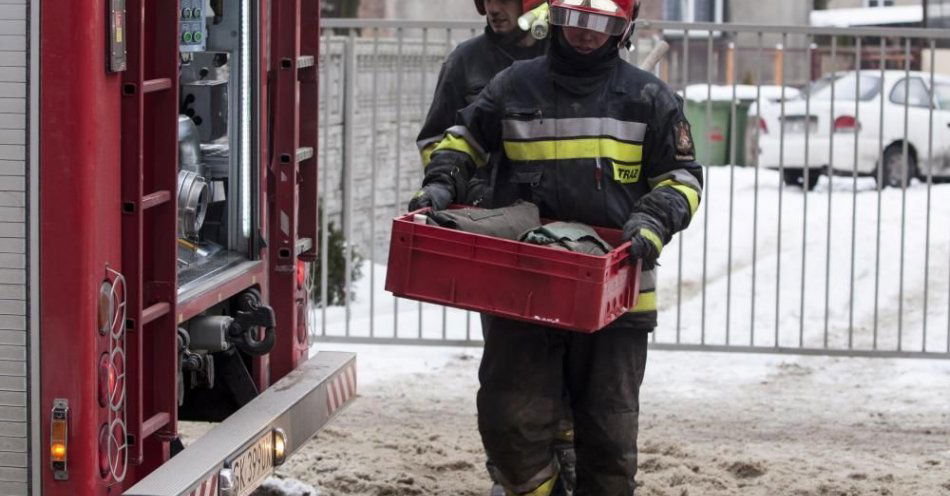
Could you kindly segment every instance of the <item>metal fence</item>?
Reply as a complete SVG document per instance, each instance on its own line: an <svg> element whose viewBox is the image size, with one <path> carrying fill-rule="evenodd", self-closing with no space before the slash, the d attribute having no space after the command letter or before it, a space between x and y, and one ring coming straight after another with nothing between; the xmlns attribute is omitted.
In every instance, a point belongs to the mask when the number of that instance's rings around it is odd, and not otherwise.
<svg viewBox="0 0 950 496"><path fill-rule="evenodd" d="M702 205L689 228L663 250L658 284L659 326L652 338L656 348L813 354L950 358L950 184L940 184L950 176L950 67L937 67L950 38L945 30L895 29L846 29L677 23L646 21L638 23L634 47L625 57L635 64L660 39L673 47L655 71L683 96L707 182ZM321 297L312 313L313 340L413 344L480 344L481 334L477 314L394 298L383 290L392 216L402 213L421 180L422 168L415 142L435 86L442 60L457 43L481 31L480 23L355 20L324 20L321 62L321 199L323 206ZM340 306L327 301L330 230L339 228L345 241L346 297Z"/></svg>

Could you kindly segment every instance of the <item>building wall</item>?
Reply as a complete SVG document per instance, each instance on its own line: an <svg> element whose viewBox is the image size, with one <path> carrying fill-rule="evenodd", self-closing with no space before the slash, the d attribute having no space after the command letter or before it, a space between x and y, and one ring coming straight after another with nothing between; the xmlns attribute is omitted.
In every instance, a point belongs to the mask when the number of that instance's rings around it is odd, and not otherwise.
<svg viewBox="0 0 950 496"><path fill-rule="evenodd" d="M640 13L640 17L644 19L659 20L663 18L663 7L662 2L654 1L647 1L642 4Z"/></svg>
<svg viewBox="0 0 950 496"><path fill-rule="evenodd" d="M469 0L429 0L421 1L387 0L387 13L390 18L429 20L435 19L440 20L470 20L479 18L473 2Z"/></svg>
<svg viewBox="0 0 950 496"><path fill-rule="evenodd" d="M803 0L789 2L781 0L730 0L727 10L727 19L729 23L771 25L808 25L812 2ZM808 45L806 37L797 35L790 35L783 40L782 35L777 33L766 33L762 39L764 49L773 51L783 43L786 54L785 82L795 84L807 80L808 63L804 52ZM752 82L760 71L759 65L765 64L764 74L772 74L774 67L774 56L766 56L764 61L757 60L758 36L752 33L743 33L735 38L738 49L736 60L737 77L739 81ZM776 82L773 76L772 81L765 80L761 82Z"/></svg>
<svg viewBox="0 0 950 496"><path fill-rule="evenodd" d="M384 0L361 0L358 15L359 18L370 19L376 19L385 18L385 4Z"/></svg>
<svg viewBox="0 0 950 496"><path fill-rule="evenodd" d="M866 0L828 0L827 9L844 8L857 8L864 7L866 3ZM894 6L911 5L920 5L922 0L894 0Z"/></svg>
<svg viewBox="0 0 950 496"><path fill-rule="evenodd" d="M796 1L766 0L729 0L727 10L727 21L732 23L778 25L808 25L811 8L811 2L803 0Z"/></svg>
<svg viewBox="0 0 950 496"><path fill-rule="evenodd" d="M933 55L934 69L935 73L950 76L950 49L945 48L943 49L937 49ZM922 71L927 72L931 71L931 54L930 50L925 50L922 57Z"/></svg>
<svg viewBox="0 0 950 496"><path fill-rule="evenodd" d="M472 0L421 0L417 1L397 0L361 0L359 17L364 18L404 19L417 20L471 20L480 18L477 12Z"/></svg>

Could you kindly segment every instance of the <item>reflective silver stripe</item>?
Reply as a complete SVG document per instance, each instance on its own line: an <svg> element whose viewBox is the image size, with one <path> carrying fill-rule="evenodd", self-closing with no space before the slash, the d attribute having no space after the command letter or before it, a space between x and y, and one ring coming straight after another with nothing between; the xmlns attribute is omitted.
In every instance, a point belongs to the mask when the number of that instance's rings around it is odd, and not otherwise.
<svg viewBox="0 0 950 496"><path fill-rule="evenodd" d="M627 142L642 143L644 139L647 128L645 123L625 121L604 117L606 118L591 118L541 119L528 121L516 120L503 120L503 139L508 140L531 140L561 138L596 137L603 136Z"/></svg>
<svg viewBox="0 0 950 496"><path fill-rule="evenodd" d="M460 125L450 127L446 132L463 139L477 152L483 157L487 157L488 155L483 148L471 134L469 130L464 126Z"/></svg>
<svg viewBox="0 0 950 496"><path fill-rule="evenodd" d="M666 180L673 180L679 183L690 187L702 196L702 185L696 177L684 169L677 169L670 172L655 177L649 178L649 182L652 188Z"/></svg>
<svg viewBox="0 0 950 496"><path fill-rule="evenodd" d="M647 271L642 271L640 278L640 292L651 292L656 290L657 275L655 270L651 270Z"/></svg>
<svg viewBox="0 0 950 496"><path fill-rule="evenodd" d="M555 25L574 27L595 31L615 36L622 34L626 27L627 23L626 19L609 15L558 7L552 7L551 12L551 23Z"/></svg>

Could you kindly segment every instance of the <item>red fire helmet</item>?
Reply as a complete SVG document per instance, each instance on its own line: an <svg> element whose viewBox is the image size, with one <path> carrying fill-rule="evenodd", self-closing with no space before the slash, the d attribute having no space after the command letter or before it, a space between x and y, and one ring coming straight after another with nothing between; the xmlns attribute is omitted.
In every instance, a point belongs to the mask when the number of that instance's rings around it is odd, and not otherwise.
<svg viewBox="0 0 950 496"><path fill-rule="evenodd" d="M522 13L526 13L531 10L537 7L547 0L522 0ZM484 4L484 0L474 0L475 5L477 10L480 15L486 15L486 10Z"/></svg>
<svg viewBox="0 0 950 496"><path fill-rule="evenodd" d="M596 31L614 36L620 36L626 34L631 23L635 20L639 9L640 0L550 0L551 9L550 18L552 24L561 26L574 27Z"/></svg>

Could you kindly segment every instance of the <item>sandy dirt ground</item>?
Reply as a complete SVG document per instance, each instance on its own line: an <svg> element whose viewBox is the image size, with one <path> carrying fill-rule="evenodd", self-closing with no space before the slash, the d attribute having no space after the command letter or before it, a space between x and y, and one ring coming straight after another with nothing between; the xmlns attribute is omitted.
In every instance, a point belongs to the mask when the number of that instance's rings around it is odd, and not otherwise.
<svg viewBox="0 0 950 496"><path fill-rule="evenodd" d="M638 494L650 496L737 495L847 496L856 495L950 495L950 363L935 361L720 354L652 351L642 398ZM480 441L476 429L475 391L480 350L363 346L342 346L359 353L361 391L357 401L282 467L272 488L287 487L285 494L306 495L313 485L318 495L485 495L488 487Z"/></svg>

